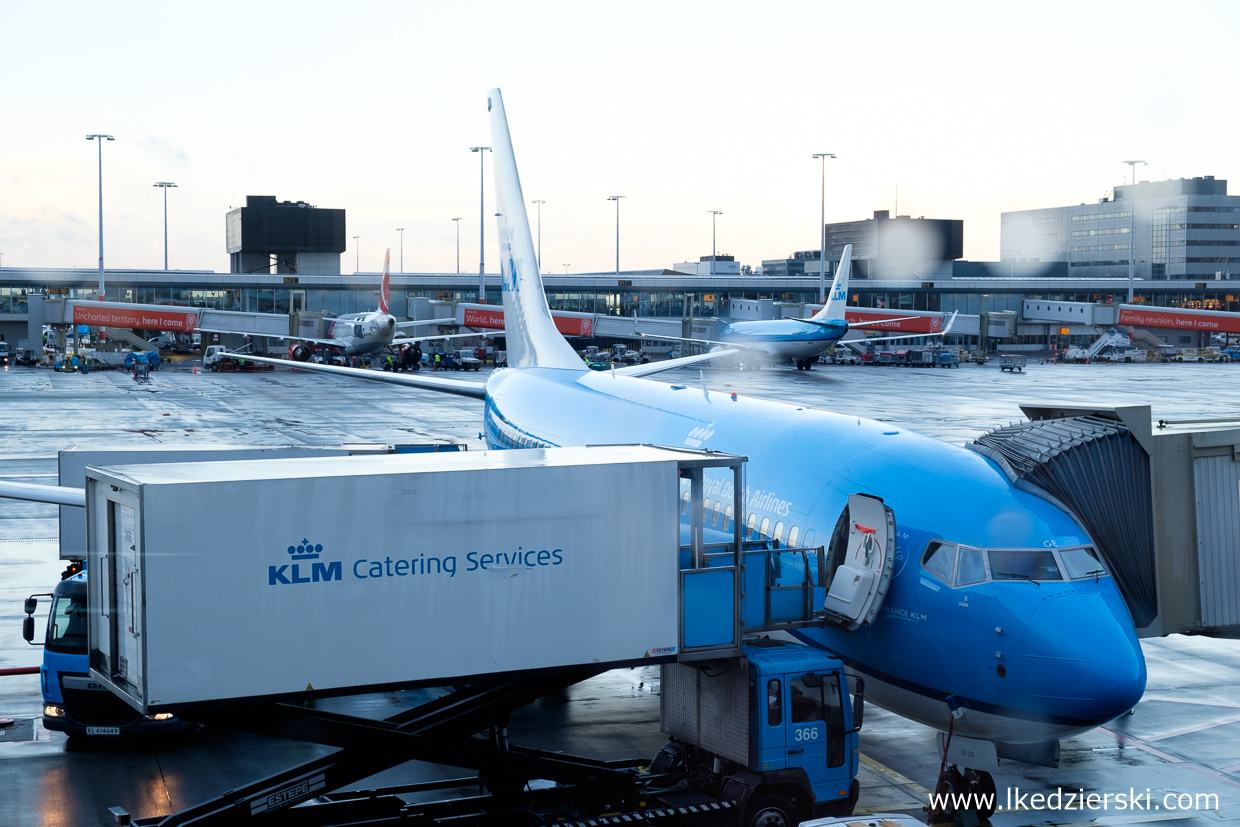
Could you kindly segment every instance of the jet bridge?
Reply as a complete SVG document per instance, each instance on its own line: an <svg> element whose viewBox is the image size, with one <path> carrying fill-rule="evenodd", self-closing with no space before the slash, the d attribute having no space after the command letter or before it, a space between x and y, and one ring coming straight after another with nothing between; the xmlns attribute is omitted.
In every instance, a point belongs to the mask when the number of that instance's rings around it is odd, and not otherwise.
<svg viewBox="0 0 1240 827"><path fill-rule="evenodd" d="M1140 637L1153 637L1176 633L1194 633L1225 637L1240 637L1240 569L1234 563L1240 545L1240 419L1161 420L1152 424L1150 406L1022 405L1028 420L991 431L967 447L995 461L1016 485L1066 508L1085 526L1127 602Z"/></svg>

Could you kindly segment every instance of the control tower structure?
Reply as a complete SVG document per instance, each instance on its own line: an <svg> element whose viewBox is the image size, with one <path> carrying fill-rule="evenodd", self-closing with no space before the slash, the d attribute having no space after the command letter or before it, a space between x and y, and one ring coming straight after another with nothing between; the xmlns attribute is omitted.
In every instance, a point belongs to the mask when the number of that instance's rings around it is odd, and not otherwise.
<svg viewBox="0 0 1240 827"><path fill-rule="evenodd" d="M340 257L346 248L345 209L321 209L303 201L277 201L276 197L248 195L245 207L230 210L226 216L226 241L231 273L270 273L274 259L275 274L299 275L339 275L341 271Z"/></svg>

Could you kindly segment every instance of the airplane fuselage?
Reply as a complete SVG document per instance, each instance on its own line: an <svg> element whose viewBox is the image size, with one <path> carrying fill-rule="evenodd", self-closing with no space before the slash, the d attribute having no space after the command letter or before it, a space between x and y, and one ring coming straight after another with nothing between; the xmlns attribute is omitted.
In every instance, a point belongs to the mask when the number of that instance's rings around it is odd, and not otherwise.
<svg viewBox="0 0 1240 827"><path fill-rule="evenodd" d="M848 330L847 322L841 320L813 323L792 319L734 322L723 329L720 334L721 341L743 347L761 350L775 359L788 359L797 360L813 358L831 348Z"/></svg>
<svg viewBox="0 0 1240 827"><path fill-rule="evenodd" d="M391 345L396 329L396 320L391 314L371 312L344 315L333 320L329 329L329 337L340 342L338 346L344 356L348 357L365 355L379 351Z"/></svg>
<svg viewBox="0 0 1240 827"><path fill-rule="evenodd" d="M488 445L495 448L554 446L633 442L718 450L747 455L746 510L755 519L752 531L799 547L826 544L851 493L881 497L894 512L898 537L894 576L880 616L872 625L852 632L827 626L802 629L797 635L840 656L867 680L867 695L884 708L939 729L946 728L951 708L963 709L954 730L956 734L1021 744L1075 735L1112 719L1134 706L1145 688L1145 665L1130 616L1113 580L1107 575L1054 581L992 580L957 588L924 569L923 556L933 540L981 549L1020 549L1032 553L1091 544L1087 536L1063 510L1014 487L994 464L969 450L870 420L760 400L733 399L727 394L601 373L529 368L496 372L488 381L484 429ZM732 494L713 490L708 479L707 498L729 506Z"/></svg>

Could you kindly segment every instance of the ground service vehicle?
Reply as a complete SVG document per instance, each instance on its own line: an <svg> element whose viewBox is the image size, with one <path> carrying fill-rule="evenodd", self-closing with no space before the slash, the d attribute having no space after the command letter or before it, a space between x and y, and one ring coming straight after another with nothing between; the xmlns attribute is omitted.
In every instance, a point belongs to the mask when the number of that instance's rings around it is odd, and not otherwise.
<svg viewBox="0 0 1240 827"><path fill-rule="evenodd" d="M194 809L197 814L219 809L222 824L242 810L278 809L316 796L315 824L343 824L398 813L412 819L493 813L492 823L536 824L632 812L649 823L736 824L785 825L855 803L859 723L839 659L810 646L750 636L821 622L815 611L825 566L821 549L786 549L770 541L742 544L737 526L731 543L703 541L707 509L680 496L680 489L701 491L705 469L731 474L738 502L743 457L636 445L472 453L91 467L85 471L90 571L90 675L143 715L172 712L182 718L339 746L345 749ZM672 741L653 761L600 762L471 738L505 723L511 710L612 667L655 663L664 666L661 720ZM387 795L322 794L413 758L479 770L474 779L401 788L401 793L483 785L491 794L412 808ZM456 686L458 691L383 722L322 713L284 700L416 685ZM614 492L614 508L597 514L569 507L590 484ZM369 511L332 508L329 504L370 501L389 518L376 524ZM400 606L400 634L374 634L390 624L392 606ZM174 584L193 580L192 596ZM339 820L322 808L339 804ZM226 593L231 610L217 611Z"/></svg>
<svg viewBox="0 0 1240 827"><path fill-rule="evenodd" d="M271 367L247 360L243 357L230 354L227 347L223 345L209 345L206 350L203 361L205 367L214 372L222 371L229 372L242 372L271 370Z"/></svg>
<svg viewBox="0 0 1240 827"><path fill-rule="evenodd" d="M1027 357L1023 355L1005 354L999 354L999 365L1000 369L1012 372L1022 372L1027 363Z"/></svg>
<svg viewBox="0 0 1240 827"><path fill-rule="evenodd" d="M46 729L77 735L112 737L198 730L198 726L167 713L142 715L89 676L87 662L87 588L85 571L78 571L60 582L50 595L34 595L26 599L23 637L32 644L34 636L34 613L37 609L38 597L44 596L52 598L44 645L44 657L40 672L43 701L43 724Z"/></svg>
<svg viewBox="0 0 1240 827"><path fill-rule="evenodd" d="M482 364L475 354L475 349L471 348L461 348L456 353L453 367L457 370L479 370Z"/></svg>
<svg viewBox="0 0 1240 827"><path fill-rule="evenodd" d="M0 341L0 363L7 365L10 361L10 346L8 342Z"/></svg>

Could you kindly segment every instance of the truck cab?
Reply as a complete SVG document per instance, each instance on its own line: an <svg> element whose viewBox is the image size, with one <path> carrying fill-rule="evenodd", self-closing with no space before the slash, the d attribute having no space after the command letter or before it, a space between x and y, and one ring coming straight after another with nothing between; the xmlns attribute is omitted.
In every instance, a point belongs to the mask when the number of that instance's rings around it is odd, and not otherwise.
<svg viewBox="0 0 1240 827"><path fill-rule="evenodd" d="M856 710L848 692L848 681L842 662L823 651L797 644L763 639L745 646L754 701L750 724L752 746L750 769L763 773L765 785L774 794L786 796L789 791L808 788L813 798L806 802L801 795L793 797L806 817L826 810L851 812L859 791L855 781L859 759L860 698Z"/></svg>
<svg viewBox="0 0 1240 827"><path fill-rule="evenodd" d="M859 796L859 735L863 714L863 687L858 679L857 695L849 695L849 679L840 660L819 649L790 641L761 638L745 643L741 670L733 660L663 665L661 728L674 739L652 763L652 772L668 772L680 766L696 777L712 777L717 799L736 802L744 827L793 825L812 817L851 814Z"/></svg>
<svg viewBox="0 0 1240 827"><path fill-rule="evenodd" d="M50 595L51 606L44 643L44 655L40 673L43 702L43 727L73 735L100 736L118 736L142 733L196 730L198 725L183 721L167 713L150 716L142 715L89 676L87 648L87 583L85 571L81 571L60 582ZM33 643L34 614L40 594L26 599L23 635L28 642Z"/></svg>

